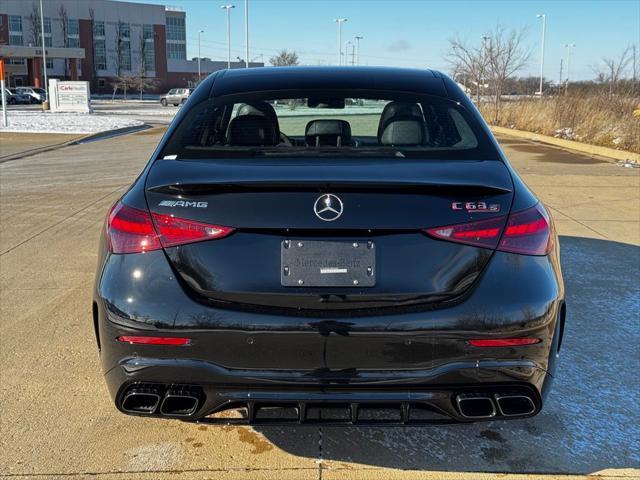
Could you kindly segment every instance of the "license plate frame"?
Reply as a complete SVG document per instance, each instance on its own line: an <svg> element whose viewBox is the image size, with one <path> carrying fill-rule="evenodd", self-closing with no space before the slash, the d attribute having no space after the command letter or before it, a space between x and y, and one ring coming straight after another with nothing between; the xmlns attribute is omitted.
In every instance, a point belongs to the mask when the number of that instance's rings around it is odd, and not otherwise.
<svg viewBox="0 0 640 480"><path fill-rule="evenodd" d="M281 285L287 287L349 287L353 288L374 287L376 283L376 261L375 245L373 241L333 241L294 239L288 239L281 242Z"/></svg>

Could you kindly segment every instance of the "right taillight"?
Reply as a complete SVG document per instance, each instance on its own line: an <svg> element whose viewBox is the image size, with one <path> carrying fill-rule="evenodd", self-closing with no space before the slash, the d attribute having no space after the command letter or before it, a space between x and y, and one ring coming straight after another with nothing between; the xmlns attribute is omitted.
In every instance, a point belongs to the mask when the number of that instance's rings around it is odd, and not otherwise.
<svg viewBox="0 0 640 480"><path fill-rule="evenodd" d="M538 204L528 209L511 213L505 222L504 217L496 217L489 219L453 225L432 228L424 230L430 235L438 239L508 252L529 255L546 255L551 251L553 244L552 224L549 216L542 204Z"/></svg>
<svg viewBox="0 0 640 480"><path fill-rule="evenodd" d="M507 252L530 255L545 255L549 253L553 246L552 224L549 216L540 202L537 205L531 208L510 214L501 240L498 247L498 250Z"/></svg>

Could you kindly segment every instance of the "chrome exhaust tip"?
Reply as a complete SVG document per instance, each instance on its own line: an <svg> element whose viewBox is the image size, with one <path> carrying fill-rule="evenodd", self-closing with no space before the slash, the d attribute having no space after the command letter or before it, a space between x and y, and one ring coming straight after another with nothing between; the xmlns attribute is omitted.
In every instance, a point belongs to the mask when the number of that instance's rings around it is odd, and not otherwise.
<svg viewBox="0 0 640 480"><path fill-rule="evenodd" d="M469 419L485 419L495 417L497 413L495 405L491 398L492 397L474 394L461 394L456 396L456 403L462 416Z"/></svg>
<svg viewBox="0 0 640 480"><path fill-rule="evenodd" d="M495 400L501 415L507 417L529 415L534 413L536 409L535 403L528 395L508 395L494 394Z"/></svg>

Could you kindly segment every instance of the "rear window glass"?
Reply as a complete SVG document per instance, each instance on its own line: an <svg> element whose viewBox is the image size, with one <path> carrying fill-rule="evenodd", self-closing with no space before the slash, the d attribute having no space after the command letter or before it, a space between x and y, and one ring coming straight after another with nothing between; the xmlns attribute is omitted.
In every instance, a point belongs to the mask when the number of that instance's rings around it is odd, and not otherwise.
<svg viewBox="0 0 640 480"><path fill-rule="evenodd" d="M369 156L374 155L452 159L496 159L497 155L491 143L475 118L456 102L437 97L406 94L376 94L372 92L313 92L287 92L237 95L209 99L192 107L180 121L163 149L161 156L175 158L209 158L275 156Z"/></svg>

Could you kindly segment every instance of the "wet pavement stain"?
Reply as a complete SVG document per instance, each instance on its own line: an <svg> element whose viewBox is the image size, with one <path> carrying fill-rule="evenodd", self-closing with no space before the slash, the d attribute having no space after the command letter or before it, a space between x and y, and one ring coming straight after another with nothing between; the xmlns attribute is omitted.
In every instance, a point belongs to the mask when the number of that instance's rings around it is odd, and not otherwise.
<svg viewBox="0 0 640 480"><path fill-rule="evenodd" d="M506 439L498 432L490 430L484 430L480 432L480 437L481 437L490 441L492 441L502 443L506 443Z"/></svg>
<svg viewBox="0 0 640 480"><path fill-rule="evenodd" d="M205 444L201 442L196 442L192 444L193 447L198 448L202 447Z"/></svg>
<svg viewBox="0 0 640 480"><path fill-rule="evenodd" d="M240 442L246 443L252 445L253 449L251 453L255 454L259 454L264 453L273 449L273 445L259 434L247 427L228 427L229 430L236 430L238 434Z"/></svg>
<svg viewBox="0 0 640 480"><path fill-rule="evenodd" d="M206 425L202 425L198 427L198 430L205 431L207 430L207 426Z"/></svg>

